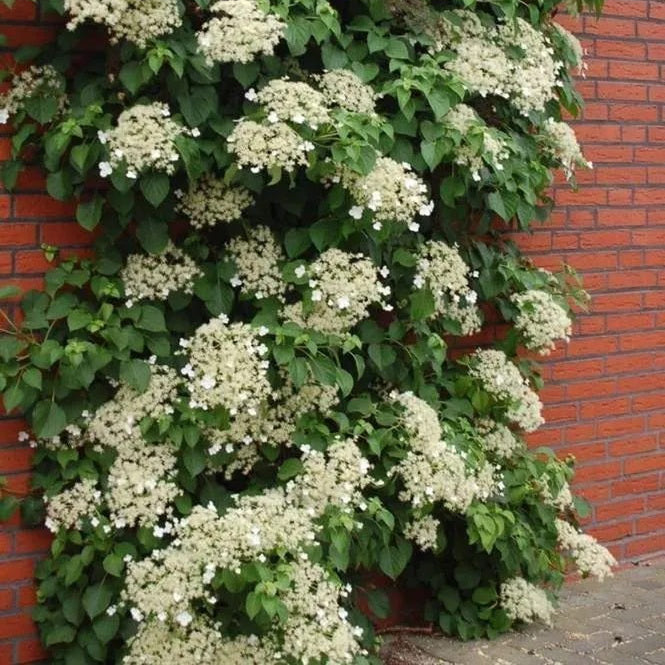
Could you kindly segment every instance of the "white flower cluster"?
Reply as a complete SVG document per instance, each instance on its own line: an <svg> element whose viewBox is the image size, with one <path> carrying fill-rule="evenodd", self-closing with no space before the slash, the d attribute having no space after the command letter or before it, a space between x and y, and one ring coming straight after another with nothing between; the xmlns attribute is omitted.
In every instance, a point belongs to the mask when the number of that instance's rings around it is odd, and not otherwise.
<svg viewBox="0 0 665 665"><path fill-rule="evenodd" d="M341 606L342 598L349 593L341 589L338 584L334 583L322 567L305 559L291 566L291 588L283 595L282 599L290 615L285 624L281 650L294 660L291 662L306 663L324 662L333 665L342 665L353 662L355 656L362 652L357 642L363 633L362 629L354 626L347 620L348 612Z"/></svg>
<svg viewBox="0 0 665 665"><path fill-rule="evenodd" d="M463 104L458 104L449 111L443 119L446 124L461 135L461 144L456 147L454 160L456 164L467 167L475 181L481 181L480 171L485 163L498 171L503 170L503 161L510 157L505 141L497 131L489 128L470 106Z"/></svg>
<svg viewBox="0 0 665 665"><path fill-rule="evenodd" d="M223 430L209 429L206 434L211 444L209 452L212 456L221 451L234 454L234 460L225 466L225 475L229 478L238 470L247 475L260 457L258 447L263 444L279 447L288 447L292 445L292 437L295 432L300 418L308 412L317 412L326 416L338 401L337 387L312 383L304 383L298 390L286 376L282 386L275 390L254 416L241 412L232 417L229 428Z"/></svg>
<svg viewBox="0 0 665 665"><path fill-rule="evenodd" d="M309 328L323 333L343 335L359 322L369 315L369 307L373 305L384 305L382 300L390 294L390 287L382 284L380 280L381 273L371 260L362 254L348 253L336 248L331 248L322 253L319 258L307 267L301 266L301 276L306 274L310 277L309 284L311 291L311 302L306 307L303 302L287 305L284 309L284 317L304 328Z"/></svg>
<svg viewBox="0 0 665 665"><path fill-rule="evenodd" d="M187 386L191 396L190 403L193 407L205 409L223 406L233 415L244 410L251 416L256 415L261 405L272 391L267 375L269 362L265 357L268 351L267 347L261 343L255 329L244 323L229 323L226 317L218 317L199 327L191 338L183 341L189 357L189 363L180 371L190 379Z"/></svg>
<svg viewBox="0 0 665 665"><path fill-rule="evenodd" d="M61 529L77 529L81 527L82 520L86 517L92 516L98 509L102 497L101 492L98 488L96 481L85 479L56 495L46 498L46 514L45 525L52 533L56 533Z"/></svg>
<svg viewBox="0 0 665 665"><path fill-rule="evenodd" d="M173 412L172 402L176 399L180 380L175 370L161 366L153 366L149 387L141 394L123 383L113 398L101 406L91 417L81 438L94 443L98 448L109 447L116 453L109 470L107 486L103 494L91 480L85 480L49 500L47 511L47 527L53 531L63 528L79 528L82 517L89 516L94 527L102 520L96 514L104 503L109 509L111 523L116 529L131 526L154 526L162 515L171 513L171 503L181 492L173 477L177 461L174 448L167 444L150 444L144 440L139 425L146 415L158 419ZM103 528L110 529L106 523Z"/></svg>
<svg viewBox="0 0 665 665"><path fill-rule="evenodd" d="M228 254L235 264L237 271L236 275L232 278L232 285L240 288L241 293L252 296L259 300L271 297L276 297L283 303L287 285L282 278L280 265L285 261L285 256L281 246L269 228L264 226L256 226L249 231L247 238L235 237L227 245Z"/></svg>
<svg viewBox="0 0 665 665"><path fill-rule="evenodd" d="M180 159L175 143L176 138L186 132L187 129L170 118L170 110L166 104L156 102L151 104L139 104L125 110L119 115L116 127L106 132L99 132L100 142L108 144L109 162L100 162L99 167L101 177L108 177L119 165L124 165L127 178L136 179L140 173L150 169L171 174L175 171L175 163Z"/></svg>
<svg viewBox="0 0 665 665"><path fill-rule="evenodd" d="M133 437L138 430L138 426L143 418L150 417L156 420L173 413L172 403L178 398L178 389L182 382L175 370L162 365L152 365L151 376L147 389L141 394L126 384L121 384L114 397L102 405L92 416L88 424L87 433L88 438L101 444L117 450L123 446L128 437Z"/></svg>
<svg viewBox="0 0 665 665"><path fill-rule="evenodd" d="M87 20L107 26L114 42L124 38L143 48L151 41L171 32L182 24L178 0L64 0L65 9L71 17L67 25L68 29L73 30Z"/></svg>
<svg viewBox="0 0 665 665"><path fill-rule="evenodd" d="M507 459L511 457L517 452L524 449L524 444L506 425L495 422L489 419L483 419L476 423L476 428L482 440L484 449L489 452L498 457Z"/></svg>
<svg viewBox="0 0 665 665"><path fill-rule="evenodd" d="M549 117L541 127L539 137L546 153L560 163L567 178L571 178L577 166L588 168L592 168L592 163L585 159L573 129L566 123L556 121Z"/></svg>
<svg viewBox="0 0 665 665"><path fill-rule="evenodd" d="M580 572L584 575L593 575L602 581L605 577L612 576L612 568L618 564L613 555L590 535L581 532L565 520L557 519L556 523L559 545L572 558Z"/></svg>
<svg viewBox="0 0 665 665"><path fill-rule="evenodd" d="M435 551L438 547L438 529L441 522L430 515L415 518L404 527L404 536L418 545L419 548L424 551L431 550Z"/></svg>
<svg viewBox="0 0 665 665"><path fill-rule="evenodd" d="M405 487L398 497L402 500L410 502L415 508L440 501L448 510L457 513L464 513L474 499L487 499L495 491L494 468L485 462L476 472L467 465L466 454L459 451L442 439L443 433L436 412L423 400L410 393L403 393L392 396L403 408L401 422L408 435L408 451L406 457L395 466L392 472L400 476Z"/></svg>
<svg viewBox="0 0 665 665"><path fill-rule="evenodd" d="M526 348L536 351L542 355L547 355L554 349L556 340L562 339L568 341L571 332L572 322L567 312L553 297L550 293L540 290L531 290L511 296L511 302L518 307L518 313L515 319L515 327L523 337Z"/></svg>
<svg viewBox="0 0 665 665"><path fill-rule="evenodd" d="M327 450L325 454L303 446L303 464L306 470L289 488L291 494L298 497L298 504L309 512L324 511L329 506L334 506L345 512L351 512L352 508L363 503L362 492L369 482L370 464L352 439L334 442Z"/></svg>
<svg viewBox="0 0 665 665"><path fill-rule="evenodd" d="M324 94L316 90L306 83L284 78L280 79L273 79L256 94L255 98L268 111L268 122L289 121L299 125L305 124L316 130L321 125L330 123L331 119Z"/></svg>
<svg viewBox="0 0 665 665"><path fill-rule="evenodd" d="M542 405L538 396L531 388L514 363L510 361L504 352L494 349L478 349L470 358L469 374L481 382L485 390L499 400L510 404L506 414L507 418L528 432L534 431L543 424L544 420L541 413Z"/></svg>
<svg viewBox="0 0 665 665"><path fill-rule="evenodd" d="M162 366L153 366L149 385L144 393L138 393L128 385L121 385L113 399L107 402L95 412L88 425L87 437L98 445L109 447L116 451L116 457L109 470L108 485L104 498L110 510L111 521L116 528L138 525L143 526L154 526L162 515L171 513L171 503L180 493L180 489L175 481L174 472L177 462L175 449L168 444L150 444L144 440L139 425L141 420L147 416L157 419L170 415L173 411L172 403L177 399L180 379L174 369Z"/></svg>
<svg viewBox="0 0 665 665"><path fill-rule="evenodd" d="M311 143L302 139L299 134L284 122L266 123L259 123L253 120L243 119L238 122L228 138L229 151L236 155L237 164L241 167L249 167L253 173L257 173L264 169L281 168L288 172L294 171L298 166L306 166L308 162L308 154L316 147Z"/></svg>
<svg viewBox="0 0 665 665"><path fill-rule="evenodd" d="M51 65L32 66L13 77L9 90L0 95L0 125L8 123L10 117L23 110L26 101L37 96L53 97L57 98L58 111L62 111L67 103L67 98L64 92L64 79Z"/></svg>
<svg viewBox="0 0 665 665"><path fill-rule="evenodd" d="M552 27L564 41L573 55L575 60L574 65L577 69L578 74L584 74L587 68L585 61L584 63L585 50L578 38L563 26L555 22L551 22Z"/></svg>
<svg viewBox="0 0 665 665"><path fill-rule="evenodd" d="M141 438L134 438L123 446L109 470L106 498L114 525L118 528L126 526L154 526L162 515L170 513L172 502L181 492L174 479L177 460L175 449L168 444L148 444ZM134 432L135 437L140 432Z"/></svg>
<svg viewBox="0 0 665 665"><path fill-rule="evenodd" d="M153 663L163 663L209 665L262 665L267 662L267 654L258 648L258 644L250 644L245 640L224 640L220 634L222 628L201 617L195 617L185 626L171 624L159 621L143 622L136 633L128 642L129 649L122 661L122 665L147 665Z"/></svg>
<svg viewBox="0 0 665 665"><path fill-rule="evenodd" d="M180 195L180 200L177 205L177 210L186 215L194 228L201 229L214 226L219 223L229 223L240 219L247 208L253 204L254 198L248 190L239 186L227 186L222 179L205 176L191 187L188 192Z"/></svg>
<svg viewBox="0 0 665 665"><path fill-rule="evenodd" d="M303 459L304 471L284 488L269 489L262 494L238 498L233 506L220 516L212 505L195 507L188 517L174 523L172 544L161 550L155 550L146 560L129 563L123 599L131 608L132 617L140 625L137 637L130 645L129 663L149 662L141 659L144 654L159 649L150 633L161 634L160 625L166 625L179 636L178 648L189 654L200 653L199 647L217 653L228 645L220 633L217 649L211 635L195 635L189 644L191 627L200 625L196 607L204 603L214 606L216 598L210 586L217 572L226 569L239 571L240 565L256 560L267 561L266 555L279 552L282 558L292 558L289 587L277 592L290 613L282 631L277 627L261 641L269 662L294 659L299 663L328 656L330 663L347 663L360 650L356 640L362 634L348 622L346 612L340 605L344 593L320 568L309 562L302 548L314 542L318 528L316 522L332 504L350 512L362 500L360 492L369 482L369 465L352 439L333 443L325 454L307 451ZM250 659L237 663L258 662ZM258 639L248 638L257 645Z"/></svg>
<svg viewBox="0 0 665 665"><path fill-rule="evenodd" d="M202 274L195 262L189 256L169 242L167 246L161 253L156 255L134 254L129 255L125 266L120 274L128 301L127 305L131 306L133 300L150 299L165 300L172 292L193 293L193 282Z"/></svg>
<svg viewBox="0 0 665 665"><path fill-rule="evenodd" d="M432 318L445 317L459 324L462 335L469 335L478 331L481 326L480 312L477 306L477 293L470 288L468 281L471 271L460 255L457 246L450 246L441 241L427 241L422 245L419 255L413 284L416 289L426 288L431 291L435 302L435 309Z"/></svg>
<svg viewBox="0 0 665 665"><path fill-rule="evenodd" d="M284 33L286 25L273 14L264 12L255 0L220 0L209 8L216 15L204 24L197 36L199 49L210 65L216 62L226 63L231 62L247 63L252 61L260 54L271 55Z"/></svg>
<svg viewBox="0 0 665 665"><path fill-rule="evenodd" d="M456 10L459 23L449 22L441 37L441 47L450 49L456 54L456 58L445 64L444 68L459 77L470 91L483 97L494 95L507 99L524 116L533 111L543 111L546 103L555 97L563 63L554 59L554 52L545 35L535 29L525 20L518 18L513 21L490 27L483 25L477 15L469 10ZM520 57L514 56L515 48L520 52Z"/></svg>
<svg viewBox="0 0 665 665"><path fill-rule="evenodd" d="M561 487L555 496L552 496L552 493L549 488L549 484L545 481L542 486L541 494L544 502L548 505L555 507L559 512L563 512L574 509L574 498L570 486L567 482Z"/></svg>
<svg viewBox="0 0 665 665"><path fill-rule="evenodd" d="M520 577L515 577L503 583L500 589L500 603L510 619L528 623L539 620L551 626L554 609L544 590L532 584Z"/></svg>
<svg viewBox="0 0 665 665"><path fill-rule="evenodd" d="M411 231L418 232L419 224L415 221L417 216L430 216L434 207L433 201L429 200L427 185L412 170L410 165L404 162L400 163L388 157L379 156L370 174L362 176L344 168L336 178L349 190L357 205L350 209L350 215L356 219L360 219L367 208L373 215L374 227L378 231L385 222L396 222L406 224Z"/></svg>
<svg viewBox="0 0 665 665"><path fill-rule="evenodd" d="M377 94L370 85L365 84L353 71L345 69L336 69L314 77L328 105L332 107L336 106L348 111L370 115L375 113Z"/></svg>

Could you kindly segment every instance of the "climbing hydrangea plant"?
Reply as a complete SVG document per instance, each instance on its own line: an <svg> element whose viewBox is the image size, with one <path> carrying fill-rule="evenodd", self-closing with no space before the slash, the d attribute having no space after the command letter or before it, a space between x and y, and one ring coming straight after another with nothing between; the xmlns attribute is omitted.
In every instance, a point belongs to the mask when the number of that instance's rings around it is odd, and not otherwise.
<svg viewBox="0 0 665 665"><path fill-rule="evenodd" d="M38 566L38 622L53 663L358 665L376 662L376 639L368 614L384 618L391 609L376 574L425 593L424 619L463 639L497 635L519 621L550 620L554 595L571 563L584 574L608 575L612 556L576 526L584 504L571 495L572 462L525 446L523 435L543 425L535 352L545 354L570 334L572 305L582 294L570 270L558 275L535 268L509 236L547 218L552 170L588 166L561 112L579 107L570 72L583 66L580 42L554 21L558 0L187 0L40 0L40 11L63 14L63 29L49 46L19 50L8 90L0 98L0 120L13 126L13 159L4 164L3 180L10 189L25 162L43 166L52 198L77 201L76 220L95 234L94 258L61 260L46 276L44 290L24 295L21 322L0 337L0 378L5 407L26 414L35 451L34 493L22 501L24 516L54 532L50 556ZM600 9L600 0L578 0L571 9ZM18 502L6 495L3 515Z"/></svg>

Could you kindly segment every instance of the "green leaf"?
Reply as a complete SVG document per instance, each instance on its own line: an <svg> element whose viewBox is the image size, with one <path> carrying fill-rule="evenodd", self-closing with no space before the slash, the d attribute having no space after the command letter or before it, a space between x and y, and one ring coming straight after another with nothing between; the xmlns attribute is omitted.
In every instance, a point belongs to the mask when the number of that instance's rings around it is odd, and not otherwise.
<svg viewBox="0 0 665 665"><path fill-rule="evenodd" d="M42 386L42 374L40 370L34 367L30 367L23 372L22 379L25 384L36 389L41 390Z"/></svg>
<svg viewBox="0 0 665 665"><path fill-rule="evenodd" d="M277 475L280 480L285 481L299 475L303 472L304 468L302 461L298 458L289 458L280 467Z"/></svg>
<svg viewBox="0 0 665 665"><path fill-rule="evenodd" d="M480 581L481 577L481 571L468 563L461 563L454 569L454 577L461 589L471 589L476 587Z"/></svg>
<svg viewBox="0 0 665 665"><path fill-rule="evenodd" d="M67 423L66 414L60 406L51 400L46 399L37 403L33 411L32 416L33 428L37 436L41 438L51 438L57 435L66 427Z"/></svg>
<svg viewBox="0 0 665 665"><path fill-rule="evenodd" d="M355 383L351 374L345 370L338 367L336 371L336 382L344 396L348 396L351 392Z"/></svg>
<svg viewBox="0 0 665 665"><path fill-rule="evenodd" d="M72 197L72 185L70 173L67 171L57 171L57 172L49 174L47 178L47 190L50 196L58 200L64 201Z"/></svg>
<svg viewBox="0 0 665 665"><path fill-rule="evenodd" d="M499 192L493 192L488 195L487 200L488 207L499 215L504 221L508 221L510 219L510 215L508 213L502 197Z"/></svg>
<svg viewBox="0 0 665 665"><path fill-rule="evenodd" d="M404 539L400 539L396 546L387 546L382 549L379 555L379 567L387 576L394 580L399 576L406 566L411 556L412 551L412 547L410 543Z"/></svg>
<svg viewBox="0 0 665 665"><path fill-rule="evenodd" d="M255 618L262 609L262 604L261 597L257 594L252 592L247 595L245 603L245 610L249 618L251 619Z"/></svg>
<svg viewBox="0 0 665 665"><path fill-rule="evenodd" d="M70 331L75 331L86 327L93 321L93 317L88 311L80 309L72 309L67 317L67 324Z"/></svg>
<svg viewBox="0 0 665 665"><path fill-rule="evenodd" d="M423 320L428 318L434 314L435 310L435 303L433 295L429 289L421 289L414 292L411 296L410 315L412 319L419 320Z"/></svg>
<svg viewBox="0 0 665 665"><path fill-rule="evenodd" d="M439 590L436 597L441 601L446 609L450 613L455 613L457 610L461 602L461 598L458 589L452 586L444 585Z"/></svg>
<svg viewBox="0 0 665 665"><path fill-rule="evenodd" d="M294 385L298 390L304 384L309 373L308 364L304 358L296 357L289 363L289 374Z"/></svg>
<svg viewBox="0 0 665 665"><path fill-rule="evenodd" d="M75 639L76 633L76 629L72 626L62 624L64 625L58 625L45 631L45 645L48 647L58 644L70 643Z"/></svg>
<svg viewBox="0 0 665 665"><path fill-rule="evenodd" d="M367 592L367 599L370 611L379 619L386 619L390 614L390 600L388 594L384 591L380 589L372 589Z"/></svg>
<svg viewBox="0 0 665 665"><path fill-rule="evenodd" d="M195 86L190 93L186 93L179 96L180 108L187 123L193 127L197 127L206 121L217 107L218 103L217 95L213 86Z"/></svg>
<svg viewBox="0 0 665 665"><path fill-rule="evenodd" d="M167 330L163 312L155 306L149 305L143 305L141 309L141 313L136 324L137 327L152 332L164 332Z"/></svg>
<svg viewBox="0 0 665 665"><path fill-rule="evenodd" d="M104 559L102 564L105 571L111 575L117 577L121 576L124 568L124 563L122 557L118 554L114 552L107 555Z"/></svg>
<svg viewBox="0 0 665 665"><path fill-rule="evenodd" d="M479 605L486 605L494 603L497 599L497 594L495 589L489 586L485 586L476 588L473 592L472 597L473 602Z"/></svg>
<svg viewBox="0 0 665 665"><path fill-rule="evenodd" d="M120 617L116 614L110 616L105 614L94 621L93 626L93 630L96 636L103 644L107 644L117 634L120 624Z"/></svg>
<svg viewBox="0 0 665 665"><path fill-rule="evenodd" d="M391 38L388 42L384 49L385 54L390 58L403 59L409 59L409 52L406 43L400 39L396 38Z"/></svg>
<svg viewBox="0 0 665 665"><path fill-rule="evenodd" d="M2 496L0 499L0 522L6 521L10 519L16 511L20 505L18 500L12 496Z"/></svg>
<svg viewBox="0 0 665 665"><path fill-rule="evenodd" d="M140 183L140 188L146 200L156 208L163 202L169 193L170 185L170 178L164 173L156 172L152 172L145 175L141 176Z"/></svg>
<svg viewBox="0 0 665 665"><path fill-rule="evenodd" d="M113 594L110 588L102 583L88 587L83 594L82 599L83 606L88 616L93 619L103 613L110 604Z"/></svg>
<svg viewBox="0 0 665 665"><path fill-rule="evenodd" d="M29 116L40 124L45 124L52 120L58 111L58 99L54 97L33 96L26 99L23 103L25 109Z"/></svg>
<svg viewBox="0 0 665 665"><path fill-rule="evenodd" d="M260 72L260 64L255 61L247 63L242 63L236 62L233 66L233 74L236 79L244 88L248 88L257 78Z"/></svg>
<svg viewBox="0 0 665 665"><path fill-rule="evenodd" d="M164 221L152 219L144 219L139 222L136 234L143 248L148 252L152 254L158 254L164 251L169 241L168 226Z"/></svg>
<svg viewBox="0 0 665 665"><path fill-rule="evenodd" d="M185 467L190 474L194 477L200 474L205 469L207 461L207 455L200 448L190 448L186 448L182 454L182 460Z"/></svg>
<svg viewBox="0 0 665 665"><path fill-rule="evenodd" d="M95 228L101 219L104 203L104 199L100 197L96 197L88 201L79 204L76 211L76 218L78 223L87 230L91 230Z"/></svg>
<svg viewBox="0 0 665 665"><path fill-rule="evenodd" d="M14 335L4 334L0 336L0 358L6 362L16 358L16 357L22 350L26 348L26 343L16 338Z"/></svg>
<svg viewBox="0 0 665 665"><path fill-rule="evenodd" d="M143 360L134 359L123 363L120 365L120 371L119 375L121 380L139 392L144 392L150 383L151 373L150 366Z"/></svg>
<svg viewBox="0 0 665 665"><path fill-rule="evenodd" d="M294 258L299 256L303 253L310 247L311 243L309 230L304 228L295 228L287 231L284 238L284 245L289 258Z"/></svg>
<svg viewBox="0 0 665 665"><path fill-rule="evenodd" d="M123 65L119 73L119 78L127 90L128 90L134 95L140 87L152 77L151 70L142 63L137 62L129 62Z"/></svg>

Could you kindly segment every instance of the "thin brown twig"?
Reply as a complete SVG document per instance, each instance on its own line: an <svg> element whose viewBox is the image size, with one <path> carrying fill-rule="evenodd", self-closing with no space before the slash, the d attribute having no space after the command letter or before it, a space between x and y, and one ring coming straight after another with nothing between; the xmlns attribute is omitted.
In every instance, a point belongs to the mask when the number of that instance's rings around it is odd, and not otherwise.
<svg viewBox="0 0 665 665"><path fill-rule="evenodd" d="M433 634L434 630L433 624L429 624L428 626L401 626L403 625L392 626L376 630L377 635L406 633L409 634L418 634L429 635Z"/></svg>

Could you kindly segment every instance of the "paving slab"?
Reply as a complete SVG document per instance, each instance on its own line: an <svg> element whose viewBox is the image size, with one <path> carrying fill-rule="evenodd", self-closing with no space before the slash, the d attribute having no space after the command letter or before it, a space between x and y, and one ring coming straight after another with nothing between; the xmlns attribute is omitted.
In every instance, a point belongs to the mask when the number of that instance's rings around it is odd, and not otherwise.
<svg viewBox="0 0 665 665"><path fill-rule="evenodd" d="M551 629L540 625L532 625L492 641L480 640L464 643L444 636L419 634L415 632L399 632L386 636L382 653L384 665L665 665L665 559L635 564L616 573L614 577L601 583L594 580L586 580L569 584L562 592L560 604Z"/></svg>

